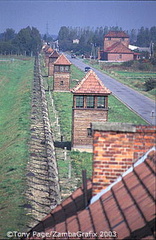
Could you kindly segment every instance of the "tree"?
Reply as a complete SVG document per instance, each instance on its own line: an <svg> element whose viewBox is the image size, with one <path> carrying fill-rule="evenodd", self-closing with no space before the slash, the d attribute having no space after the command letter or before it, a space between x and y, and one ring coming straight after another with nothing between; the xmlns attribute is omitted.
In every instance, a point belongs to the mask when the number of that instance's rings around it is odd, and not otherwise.
<svg viewBox="0 0 156 240"><path fill-rule="evenodd" d="M20 54L29 55L27 56L36 55L40 50L42 45L41 38L41 37L38 30L36 28L32 27L32 30L29 26L26 28L24 28L20 30L15 39L14 42L15 45L18 46Z"/></svg>
<svg viewBox="0 0 156 240"><path fill-rule="evenodd" d="M4 40L5 42L10 41L14 39L16 34L15 35L15 30L14 30L11 28L7 28L5 32L4 33Z"/></svg>
<svg viewBox="0 0 156 240"><path fill-rule="evenodd" d="M42 46L41 37L39 31L35 28L33 26L30 34L31 36L31 55L33 52L33 55L36 55L40 50Z"/></svg>
<svg viewBox="0 0 156 240"><path fill-rule="evenodd" d="M66 26L62 26L60 30L59 29L58 38L59 41L65 40L69 40L69 30Z"/></svg>

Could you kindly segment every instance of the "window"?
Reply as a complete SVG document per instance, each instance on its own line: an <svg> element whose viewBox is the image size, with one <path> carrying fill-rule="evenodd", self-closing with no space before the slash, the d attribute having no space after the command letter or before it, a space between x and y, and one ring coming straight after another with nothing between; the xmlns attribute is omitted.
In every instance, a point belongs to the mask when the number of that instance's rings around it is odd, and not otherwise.
<svg viewBox="0 0 156 240"><path fill-rule="evenodd" d="M70 70L69 66L55 66L55 71L58 72L69 72L69 68Z"/></svg>
<svg viewBox="0 0 156 240"><path fill-rule="evenodd" d="M111 40L111 37L108 37L108 40Z"/></svg>
<svg viewBox="0 0 156 240"><path fill-rule="evenodd" d="M69 72L69 66L65 66L64 69L65 72Z"/></svg>
<svg viewBox="0 0 156 240"><path fill-rule="evenodd" d="M122 54L121 55L120 53L119 58L122 59Z"/></svg>
<svg viewBox="0 0 156 240"><path fill-rule="evenodd" d="M55 66L55 72L59 72L59 66Z"/></svg>
<svg viewBox="0 0 156 240"><path fill-rule="evenodd" d="M97 99L97 108L105 108L105 97L103 96L98 96Z"/></svg>
<svg viewBox="0 0 156 240"><path fill-rule="evenodd" d="M92 137L92 129L91 128L87 128L87 135L88 137Z"/></svg>
<svg viewBox="0 0 156 240"><path fill-rule="evenodd" d="M86 107L89 108L94 108L94 96L87 96L86 103Z"/></svg>
<svg viewBox="0 0 156 240"><path fill-rule="evenodd" d="M84 106L84 97L82 96L76 96L76 108L83 108Z"/></svg>
<svg viewBox="0 0 156 240"><path fill-rule="evenodd" d="M64 84L63 81L60 81L60 85L63 85Z"/></svg>
<svg viewBox="0 0 156 240"><path fill-rule="evenodd" d="M126 38L122 37L122 41L126 40L124 39Z"/></svg>
<svg viewBox="0 0 156 240"><path fill-rule="evenodd" d="M64 66L60 66L60 72L64 72Z"/></svg>

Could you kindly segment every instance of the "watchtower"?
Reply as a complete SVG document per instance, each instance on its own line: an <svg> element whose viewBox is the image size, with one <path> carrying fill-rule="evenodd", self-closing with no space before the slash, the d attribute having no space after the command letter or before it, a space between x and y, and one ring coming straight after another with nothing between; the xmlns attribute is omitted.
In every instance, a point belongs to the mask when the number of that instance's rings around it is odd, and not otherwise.
<svg viewBox="0 0 156 240"><path fill-rule="evenodd" d="M49 47L45 52L45 66L48 67L49 60L49 56L54 50L53 49Z"/></svg>
<svg viewBox="0 0 156 240"><path fill-rule="evenodd" d="M66 57L64 54L61 54L54 63L54 76L53 87L53 91L69 91L70 89L70 69L71 63Z"/></svg>
<svg viewBox="0 0 156 240"><path fill-rule="evenodd" d="M48 76L53 76L54 72L54 63L57 59L59 56L59 54L55 49L49 56L48 71Z"/></svg>
<svg viewBox="0 0 156 240"><path fill-rule="evenodd" d="M73 98L72 121L72 148L81 150L85 149L85 151L89 151L91 150L92 142L91 123L94 122L104 122L108 120L108 97L111 93L103 84L102 82L97 76L93 70L90 70L82 80L79 85L78 85L71 91L73 94Z"/></svg>

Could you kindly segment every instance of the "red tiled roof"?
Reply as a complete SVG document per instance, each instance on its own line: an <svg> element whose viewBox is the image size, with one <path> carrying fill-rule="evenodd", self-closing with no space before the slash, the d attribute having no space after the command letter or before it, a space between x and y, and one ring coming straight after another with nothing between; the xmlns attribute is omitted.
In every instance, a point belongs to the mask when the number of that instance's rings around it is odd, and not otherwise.
<svg viewBox="0 0 156 240"><path fill-rule="evenodd" d="M34 231L48 234L50 238L45 239L55 239L49 234L53 232L60 233L77 233L81 234L90 233L91 239L97 239L94 234L98 234L99 239L111 239L112 235L117 237L112 239L147 239L154 239L155 211L155 196L156 191L155 182L155 164L156 162L154 150L151 150L145 155L141 159L121 177L117 181L107 188L93 199L88 207L84 209L83 200L83 193L81 188L77 190L61 204L53 210L52 210L50 214L31 230L30 234L30 238L33 239L32 234ZM88 181L88 191L91 191L91 183ZM61 235L59 239L71 239ZM75 237L72 239L87 239L84 237Z"/></svg>
<svg viewBox="0 0 156 240"><path fill-rule="evenodd" d="M105 37L110 37L119 38L124 37L125 38L129 38L129 36L123 31L110 31L109 33L104 36Z"/></svg>
<svg viewBox="0 0 156 240"><path fill-rule="evenodd" d="M105 52L116 53L130 53L134 54L133 51L132 51L123 44L121 42L117 42L115 43L106 49Z"/></svg>
<svg viewBox="0 0 156 240"><path fill-rule="evenodd" d="M52 48L48 48L46 51L46 53L52 53L54 50Z"/></svg>
<svg viewBox="0 0 156 240"><path fill-rule="evenodd" d="M49 58L55 58L59 57L59 53L55 50L49 55Z"/></svg>
<svg viewBox="0 0 156 240"><path fill-rule="evenodd" d="M66 57L64 54L61 54L54 63L54 65L71 65L71 63Z"/></svg>
<svg viewBox="0 0 156 240"><path fill-rule="evenodd" d="M78 85L74 88L72 90L73 93L78 93L82 94L87 93L85 94L89 93L102 94L100 93L105 94L111 94L110 90L106 88L102 82L97 76L93 70L89 70L91 71L88 71L86 75Z"/></svg>

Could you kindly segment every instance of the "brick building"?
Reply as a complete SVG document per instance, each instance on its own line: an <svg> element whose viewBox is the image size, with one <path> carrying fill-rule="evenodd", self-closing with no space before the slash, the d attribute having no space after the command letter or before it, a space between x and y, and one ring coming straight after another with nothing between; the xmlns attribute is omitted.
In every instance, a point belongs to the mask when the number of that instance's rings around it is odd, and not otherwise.
<svg viewBox="0 0 156 240"><path fill-rule="evenodd" d="M82 80L79 85L77 85L72 91L73 95L73 99L72 122L72 148L75 149L83 150L88 151L92 151L92 136L91 132L90 123L96 121L103 122L108 120L108 95L112 93L105 87L101 81L97 76L91 69Z"/></svg>
<svg viewBox="0 0 156 240"><path fill-rule="evenodd" d="M64 54L61 54L54 63L54 72L53 87L53 91L70 91L70 69L71 63L66 57Z"/></svg>
<svg viewBox="0 0 156 240"><path fill-rule="evenodd" d="M57 59L59 56L59 54L55 49L49 56L48 71L48 76L53 76L54 72L54 63Z"/></svg>
<svg viewBox="0 0 156 240"><path fill-rule="evenodd" d="M129 48L129 37L125 32L121 31L110 31L109 33L104 36L104 46L103 50L99 52L99 56L97 57L101 60L110 61L122 61L137 60L139 55L131 50Z"/></svg>

